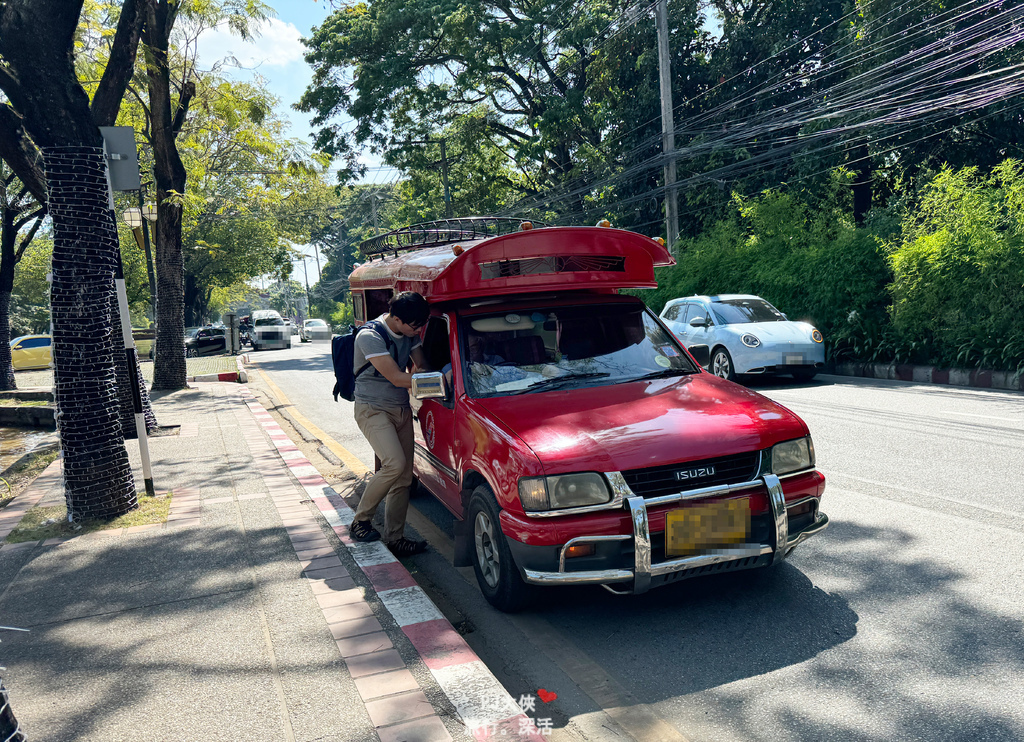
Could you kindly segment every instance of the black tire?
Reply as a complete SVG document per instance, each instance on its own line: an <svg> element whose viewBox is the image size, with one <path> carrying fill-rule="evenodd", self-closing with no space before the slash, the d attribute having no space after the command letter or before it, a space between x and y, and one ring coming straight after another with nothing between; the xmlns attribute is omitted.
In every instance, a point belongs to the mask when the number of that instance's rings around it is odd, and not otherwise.
<svg viewBox="0 0 1024 742"><path fill-rule="evenodd" d="M798 382L810 382L817 374L817 369L798 369L791 372L794 379Z"/></svg>
<svg viewBox="0 0 1024 742"><path fill-rule="evenodd" d="M492 493L485 484L476 488L471 496L467 513L473 540L473 565L479 586L486 600L497 609L504 612L516 612L528 604L533 593L531 586L524 582L511 554L500 526L499 509Z"/></svg>
<svg viewBox="0 0 1024 742"><path fill-rule="evenodd" d="M259 347L257 343L253 342L252 345L252 349L254 352L259 351Z"/></svg>
<svg viewBox="0 0 1024 742"><path fill-rule="evenodd" d="M185 354L187 358L197 358L199 355L198 351L194 348L187 348Z"/></svg>
<svg viewBox="0 0 1024 742"><path fill-rule="evenodd" d="M710 364L708 370L713 374L721 378L731 381L737 381L738 377L730 355L724 347L719 346L713 351Z"/></svg>

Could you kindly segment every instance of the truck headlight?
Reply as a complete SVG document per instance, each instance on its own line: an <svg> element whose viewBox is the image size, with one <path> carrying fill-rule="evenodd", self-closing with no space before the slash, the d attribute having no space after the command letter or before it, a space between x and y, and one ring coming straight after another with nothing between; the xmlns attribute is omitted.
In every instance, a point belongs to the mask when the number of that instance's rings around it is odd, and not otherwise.
<svg viewBox="0 0 1024 742"><path fill-rule="evenodd" d="M544 511L598 505L610 502L612 494L603 475L592 472L519 479L519 495L524 511Z"/></svg>
<svg viewBox="0 0 1024 742"><path fill-rule="evenodd" d="M755 335L748 333L742 335L741 342L748 347L752 348L756 348L761 344L759 339Z"/></svg>
<svg viewBox="0 0 1024 742"><path fill-rule="evenodd" d="M810 468L815 465L813 443L809 435L807 437L778 444L772 448L772 473L779 475Z"/></svg>

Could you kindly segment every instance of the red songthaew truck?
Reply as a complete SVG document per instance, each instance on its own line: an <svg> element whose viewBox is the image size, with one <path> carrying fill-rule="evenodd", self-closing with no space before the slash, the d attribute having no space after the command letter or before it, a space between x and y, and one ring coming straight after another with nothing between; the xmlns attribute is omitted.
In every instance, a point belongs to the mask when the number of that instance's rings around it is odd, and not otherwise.
<svg viewBox="0 0 1024 742"><path fill-rule="evenodd" d="M641 593L657 586L712 572L769 567L780 562L803 540L826 529L829 520L818 508L826 481L815 468L813 444L807 426L796 414L755 392L705 372L707 347L685 348L642 301L619 290L656 287L654 268L674 263L660 240L604 226L540 228L514 220L478 218L449 220L405 228L367 241L362 247L369 260L352 271L350 282L357 325L381 315L394 292L415 291L427 298L432 312L421 339L431 369L414 374L411 396L416 428L415 471L418 481L456 517L456 564L473 564L484 597L501 610L516 610L528 596L531 585L599 584L616 593Z"/></svg>

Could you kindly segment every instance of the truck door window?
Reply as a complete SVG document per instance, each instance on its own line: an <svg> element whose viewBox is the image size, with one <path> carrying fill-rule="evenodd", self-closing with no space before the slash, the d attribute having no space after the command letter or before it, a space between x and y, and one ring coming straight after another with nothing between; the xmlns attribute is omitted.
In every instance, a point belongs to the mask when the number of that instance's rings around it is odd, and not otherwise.
<svg viewBox="0 0 1024 742"><path fill-rule="evenodd" d="M448 325L446 317L431 317L428 321L423 341L423 350L431 370L439 371L451 363L451 355Z"/></svg>
<svg viewBox="0 0 1024 742"><path fill-rule="evenodd" d="M672 336L667 334L647 310L635 304L616 304L573 307L538 308L534 311L475 316L466 320L463 329L463 369L467 392L472 396L493 396L618 383L658 375L680 375L697 372Z"/></svg>

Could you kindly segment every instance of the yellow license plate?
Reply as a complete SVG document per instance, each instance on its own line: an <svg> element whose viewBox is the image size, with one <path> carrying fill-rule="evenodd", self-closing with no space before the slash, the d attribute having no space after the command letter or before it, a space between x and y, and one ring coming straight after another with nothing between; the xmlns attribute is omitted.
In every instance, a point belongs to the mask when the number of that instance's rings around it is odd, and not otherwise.
<svg viewBox="0 0 1024 742"><path fill-rule="evenodd" d="M721 546L746 542L750 529L750 505L748 499L736 499L676 509L666 514L666 556L688 556Z"/></svg>

